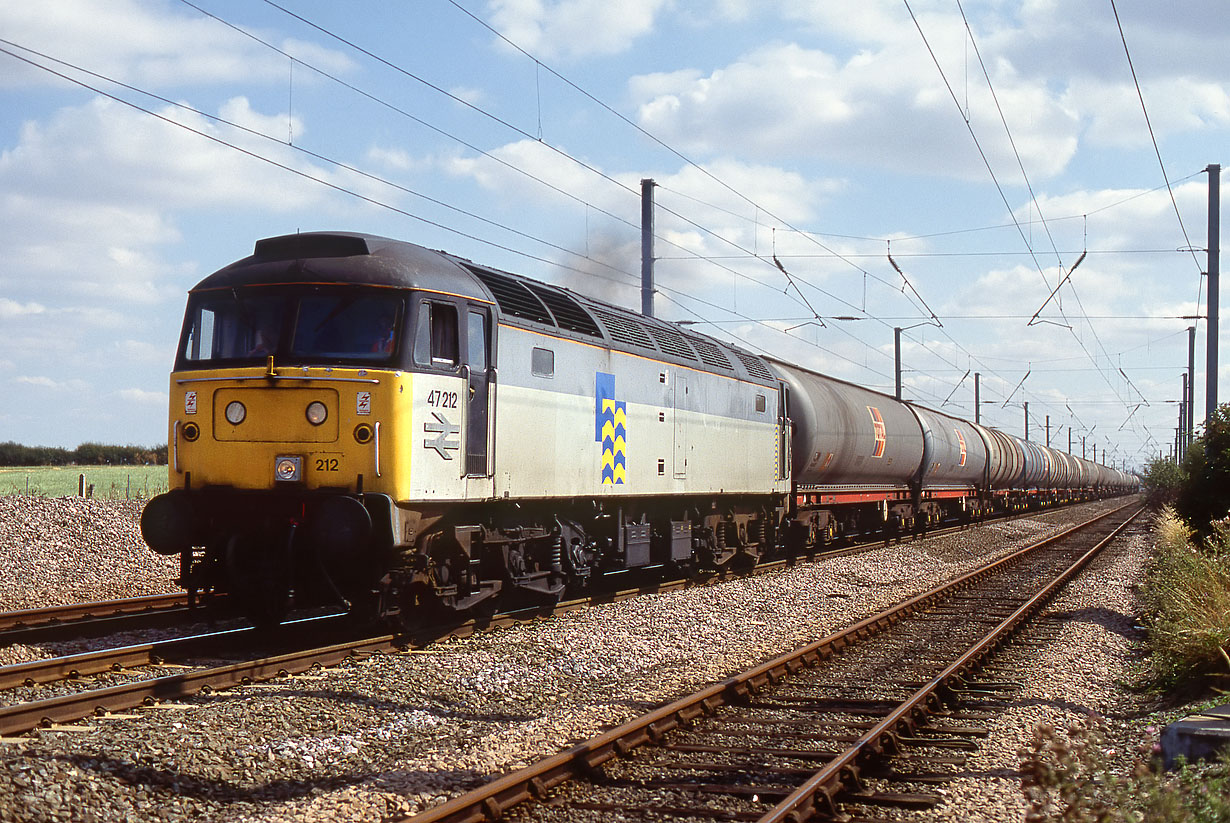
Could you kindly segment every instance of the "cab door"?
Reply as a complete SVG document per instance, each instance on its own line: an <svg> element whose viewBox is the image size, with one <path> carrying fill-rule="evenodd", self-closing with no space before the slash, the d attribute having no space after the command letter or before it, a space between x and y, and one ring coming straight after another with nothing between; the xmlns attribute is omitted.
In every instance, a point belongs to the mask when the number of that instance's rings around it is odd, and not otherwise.
<svg viewBox="0 0 1230 823"><path fill-rule="evenodd" d="M467 383L467 429L465 459L465 474L467 478L484 478L492 476L489 455L489 441L491 394L491 386L494 370L491 365L491 335L489 310L485 307L470 305L467 309L465 363L463 369Z"/></svg>
<svg viewBox="0 0 1230 823"><path fill-rule="evenodd" d="M424 499L445 500L463 499L467 492L465 478L467 398L466 365L463 358L465 308L456 301L442 296L432 295L420 299L415 310L415 327L413 345L414 382L413 395L413 435L410 460L412 496Z"/></svg>

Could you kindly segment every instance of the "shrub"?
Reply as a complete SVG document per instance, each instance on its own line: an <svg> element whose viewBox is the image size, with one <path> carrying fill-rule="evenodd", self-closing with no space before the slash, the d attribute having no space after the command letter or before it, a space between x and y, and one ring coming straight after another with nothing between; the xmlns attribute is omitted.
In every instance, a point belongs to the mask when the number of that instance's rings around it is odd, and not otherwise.
<svg viewBox="0 0 1230 823"><path fill-rule="evenodd" d="M1207 536L1212 522L1226 517L1230 510L1230 404L1219 406L1207 421L1203 434L1193 442L1182 467L1184 475L1175 503L1175 509L1197 532Z"/></svg>
<svg viewBox="0 0 1230 823"><path fill-rule="evenodd" d="M1172 504L1176 499L1186 480L1186 471L1174 460L1163 457L1155 457L1146 467L1143 480L1149 503L1156 505Z"/></svg>
<svg viewBox="0 0 1230 823"><path fill-rule="evenodd" d="M1212 764L1182 765L1176 772L1162 773L1157 768L1155 737L1158 729L1149 727L1133 754L1133 763L1129 773L1116 772L1113 763L1114 752L1107 744L1104 728L1092 718L1070 724L1062 733L1048 725L1039 726L1030 745L1020 752L1022 788L1027 803L1026 822L1058 821L1080 823L1230 823L1230 749Z"/></svg>
<svg viewBox="0 0 1230 823"><path fill-rule="evenodd" d="M1140 591L1145 619L1149 626L1148 641L1152 654L1152 665L1157 684L1166 687L1202 677L1230 678L1230 572L1230 527L1223 523L1210 527L1210 537L1200 545L1193 541L1193 531L1168 507L1158 518L1155 527L1155 554L1147 570L1145 582Z"/></svg>

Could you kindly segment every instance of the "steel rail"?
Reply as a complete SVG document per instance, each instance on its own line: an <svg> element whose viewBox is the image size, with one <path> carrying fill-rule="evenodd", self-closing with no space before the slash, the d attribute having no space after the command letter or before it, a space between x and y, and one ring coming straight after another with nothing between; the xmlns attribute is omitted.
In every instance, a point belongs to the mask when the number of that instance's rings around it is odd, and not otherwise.
<svg viewBox="0 0 1230 823"><path fill-rule="evenodd" d="M1128 504L1097 516L1009 554L967 574L922 593L830 635L666 705L560 753L550 756L411 817L415 823L479 823L499 819L504 811L532 799L544 799L550 789L594 769L645 744L659 742L665 734L723 706L760 692L802 668L812 665L974 583L1034 551L1052 544L1127 508ZM859 743L853 758L877 748L874 742ZM846 774L849 765L836 769L837 774Z"/></svg>
<svg viewBox="0 0 1230 823"><path fill-rule="evenodd" d="M945 690L960 681L1046 603L1146 509L1142 506L1126 520L1069 566L927 683L920 688L850 746L759 819L756 823L801 823L817 811L816 804L820 798L825 811L836 814L836 796L850 782L857 782L860 763L870 753L880 753L889 747L897 748L896 736L901 732L912 732L921 716L930 713L930 707Z"/></svg>
<svg viewBox="0 0 1230 823"><path fill-rule="evenodd" d="M29 731L40 726L75 721L90 715L131 708L146 703L189 696L207 688L221 689L250 682L303 672L315 667L336 665L349 658L396 649L398 638L393 635L384 635L210 668L81 692L8 707L0 707L0 735L10 735Z"/></svg>
<svg viewBox="0 0 1230 823"><path fill-rule="evenodd" d="M51 606L4 612L0 612L0 631L33 627L51 623L61 623L82 620L89 618L101 618L188 606L188 595L184 592L169 593L113 600Z"/></svg>
<svg viewBox="0 0 1230 823"><path fill-rule="evenodd" d="M0 692L19 687L59 681L129 668L154 665L182 659L206 646L228 641L244 642L258 631L253 628L241 628L230 630L97 650L9 665L0 667Z"/></svg>

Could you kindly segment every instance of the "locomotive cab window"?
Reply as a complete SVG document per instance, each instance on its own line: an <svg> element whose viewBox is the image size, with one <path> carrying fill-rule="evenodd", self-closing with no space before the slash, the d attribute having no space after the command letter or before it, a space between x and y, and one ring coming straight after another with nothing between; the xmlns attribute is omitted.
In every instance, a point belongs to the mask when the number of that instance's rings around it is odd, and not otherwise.
<svg viewBox="0 0 1230 823"><path fill-rule="evenodd" d="M473 372L487 372L489 361L487 337L487 316L485 311L470 310L468 314L467 337L467 363Z"/></svg>
<svg viewBox="0 0 1230 823"><path fill-rule="evenodd" d="M459 333L457 308L454 304L431 301L422 301L419 306L414 346L414 361L416 365L435 368L455 369L459 362Z"/></svg>
<svg viewBox="0 0 1230 823"><path fill-rule="evenodd" d="M298 286L218 291L192 295L188 305L177 368L207 368L219 365L263 365L271 355L277 364L314 365L373 365L391 362L396 355L405 299L396 293L358 288L327 288Z"/></svg>
<svg viewBox="0 0 1230 823"><path fill-rule="evenodd" d="M266 356L277 353L282 334L285 312L285 298L279 295L256 295L240 296L229 293L223 296L211 295L191 300L188 307L182 339L181 358L188 363L195 364L220 360L237 361L250 359L263 361Z"/></svg>
<svg viewBox="0 0 1230 823"><path fill-rule="evenodd" d="M401 317L402 300L394 294L322 293L306 295L300 300L290 355L297 360L387 360L395 353Z"/></svg>

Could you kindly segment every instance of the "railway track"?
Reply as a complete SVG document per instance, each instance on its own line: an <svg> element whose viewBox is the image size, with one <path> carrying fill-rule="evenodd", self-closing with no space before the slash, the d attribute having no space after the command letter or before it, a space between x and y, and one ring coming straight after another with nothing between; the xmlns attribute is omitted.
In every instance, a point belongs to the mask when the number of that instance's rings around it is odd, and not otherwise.
<svg viewBox="0 0 1230 823"><path fill-rule="evenodd" d="M222 603L215 604L210 611L191 605L187 593L177 592L113 600L61 605L5 612L0 612L0 647L19 643L27 645L102 637L108 635L150 629L160 629L195 621L215 619L228 615Z"/></svg>
<svg viewBox="0 0 1230 823"><path fill-rule="evenodd" d="M979 674L979 670L1045 603L1139 513L1139 509L1118 525L1109 522L1121 509L1068 530L813 643L709 687L419 815L415 821L557 820L656 819L661 815L697 820L781 821L902 819L911 809L927 809L939 800L932 786L961 765L998 693L1014 686Z"/></svg>
<svg viewBox="0 0 1230 823"><path fill-rule="evenodd" d="M186 591L163 594L0 612L0 647L15 644L34 644L96 638L108 635L150 629L160 629L193 621L205 622L232 616L226 609L223 596L211 595L211 606L192 605ZM845 541L792 558L781 558L758 563L749 573L764 573L796 563L863 552L883 544L885 540L881 535ZM676 579L630 589L600 591L569 603L586 604L616 600L647 591L668 591L707 580ZM1012 513L970 524L949 524L918 534L906 533L895 539L906 540L941 536L966 530L986 522L1010 521L1051 510L1038 512Z"/></svg>
<svg viewBox="0 0 1230 823"><path fill-rule="evenodd" d="M541 609L529 609L482 619L425 628L414 635L357 635L354 626L336 620L324 636L319 628L327 618L303 620L283 627L279 635L288 639L298 634L298 645L252 629L238 629L87 652L0 668L0 692L93 677L125 681L98 688L61 688L49 697L35 691L21 692L19 702L0 708L0 735L19 734L40 726L75 721L93 714L100 715L155 701L182 698L207 689L217 689L300 672L318 666L332 665L349 658L420 647L445 637L461 637L545 615ZM558 604L554 614L638 596L648 591L665 592L697 584L692 580L678 580L614 592L602 592ZM144 608L174 608L175 596L137 599L115 603L82 605L79 614L130 614ZM219 655L228 659L223 665L194 666L193 670L160 675L159 665L191 666L196 659ZM816 555L822 557L859 552L882 544L881 539ZM241 657L245 650L280 643L278 652ZM778 560L758 566L755 572L767 572L798 560ZM961 530L955 527L930 531L931 536ZM310 648L304 645L305 636L311 638ZM31 610L52 614L57 610Z"/></svg>

